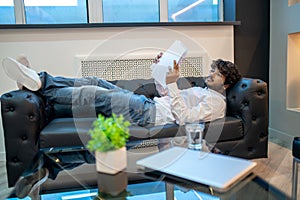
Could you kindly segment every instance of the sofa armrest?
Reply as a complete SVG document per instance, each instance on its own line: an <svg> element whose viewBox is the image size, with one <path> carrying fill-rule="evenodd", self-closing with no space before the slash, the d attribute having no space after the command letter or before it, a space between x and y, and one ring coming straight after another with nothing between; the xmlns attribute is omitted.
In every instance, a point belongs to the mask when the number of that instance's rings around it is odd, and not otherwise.
<svg viewBox="0 0 300 200"><path fill-rule="evenodd" d="M236 117L242 119L244 126L244 137L242 141L228 154L233 155L242 154L246 158L254 158L258 156L259 152L265 152L264 157L267 157L268 130L268 94L267 83L261 80L257 79L246 78L242 78L233 88L231 88L227 95L227 115Z"/></svg>
<svg viewBox="0 0 300 200"><path fill-rule="evenodd" d="M38 155L39 149L39 135L41 130L45 125L47 121L47 114L44 100L36 94L30 91L21 90L17 90L6 93L1 96L1 111L5 144L6 156L6 162L8 181L9 188L13 186L21 175L26 172L29 168L34 167L33 164Z"/></svg>

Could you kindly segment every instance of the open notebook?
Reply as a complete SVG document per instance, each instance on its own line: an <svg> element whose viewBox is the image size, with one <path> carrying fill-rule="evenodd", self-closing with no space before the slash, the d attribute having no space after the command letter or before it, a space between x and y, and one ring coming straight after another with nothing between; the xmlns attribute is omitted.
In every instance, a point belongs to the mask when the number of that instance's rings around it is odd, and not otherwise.
<svg viewBox="0 0 300 200"><path fill-rule="evenodd" d="M213 187L216 191L223 192L227 191L231 186L239 181L244 178L251 173L256 164L255 162L244 159L199 151L189 150L185 148L179 147L173 147L163 151L145 158L137 161L137 164L144 167L162 172L163 173L189 180Z"/></svg>

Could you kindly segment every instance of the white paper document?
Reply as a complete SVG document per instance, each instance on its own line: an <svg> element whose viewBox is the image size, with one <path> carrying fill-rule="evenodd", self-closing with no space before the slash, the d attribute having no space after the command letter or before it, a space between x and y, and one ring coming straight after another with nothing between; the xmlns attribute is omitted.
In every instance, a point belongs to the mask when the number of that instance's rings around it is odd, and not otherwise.
<svg viewBox="0 0 300 200"><path fill-rule="evenodd" d="M167 49L166 53L165 51L157 64L153 63L151 66L152 73L152 77L157 81L163 86L165 87L166 85L166 76L170 68L172 69L174 64L174 59L178 64L183 59L186 54L188 50L181 41L177 40Z"/></svg>

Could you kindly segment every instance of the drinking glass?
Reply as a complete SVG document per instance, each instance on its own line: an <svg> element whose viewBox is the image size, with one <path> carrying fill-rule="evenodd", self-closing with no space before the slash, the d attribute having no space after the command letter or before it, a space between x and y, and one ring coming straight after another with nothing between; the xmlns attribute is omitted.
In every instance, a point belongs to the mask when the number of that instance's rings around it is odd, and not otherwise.
<svg viewBox="0 0 300 200"><path fill-rule="evenodd" d="M187 133L188 147L189 149L198 150L202 150L202 143L203 131L205 127L204 123L190 123L192 124L187 124L185 125L186 135Z"/></svg>

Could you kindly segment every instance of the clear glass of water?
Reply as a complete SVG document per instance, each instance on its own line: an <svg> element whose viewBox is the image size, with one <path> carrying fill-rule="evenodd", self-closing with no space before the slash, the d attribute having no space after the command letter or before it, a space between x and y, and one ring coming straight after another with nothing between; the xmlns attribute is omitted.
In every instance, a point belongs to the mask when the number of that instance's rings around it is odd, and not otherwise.
<svg viewBox="0 0 300 200"><path fill-rule="evenodd" d="M205 127L204 123L192 123L190 124L186 124L185 127L186 132L187 136L188 144L188 148L194 150L202 150L202 144L203 132Z"/></svg>

